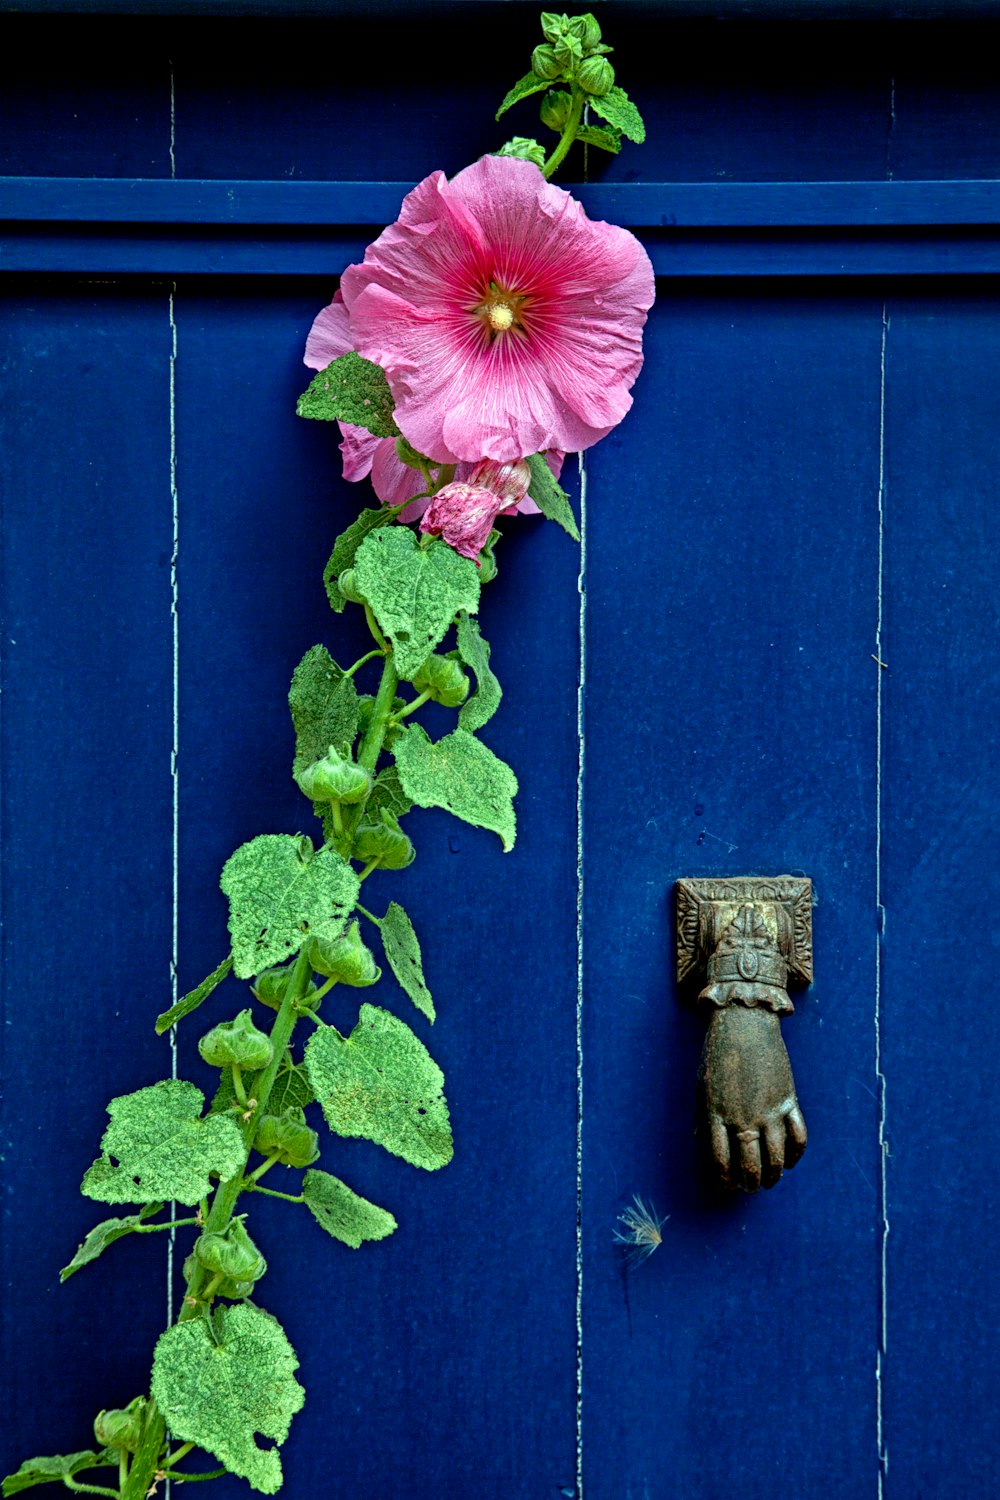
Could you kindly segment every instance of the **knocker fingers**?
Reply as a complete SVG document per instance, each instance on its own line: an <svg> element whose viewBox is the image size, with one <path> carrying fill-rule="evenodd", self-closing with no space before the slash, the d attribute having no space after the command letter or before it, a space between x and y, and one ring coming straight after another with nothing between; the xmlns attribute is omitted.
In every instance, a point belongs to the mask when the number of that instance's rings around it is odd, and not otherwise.
<svg viewBox="0 0 1000 1500"><path fill-rule="evenodd" d="M787 1143L785 1149L785 1164L789 1169L798 1162L806 1148L807 1142L807 1131L805 1122L797 1101L793 1098L785 1116L785 1125L787 1133Z"/></svg>

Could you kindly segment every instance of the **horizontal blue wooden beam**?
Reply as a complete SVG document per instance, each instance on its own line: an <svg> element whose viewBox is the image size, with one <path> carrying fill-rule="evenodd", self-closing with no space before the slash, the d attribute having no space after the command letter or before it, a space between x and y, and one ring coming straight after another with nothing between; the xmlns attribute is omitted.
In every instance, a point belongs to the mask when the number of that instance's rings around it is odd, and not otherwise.
<svg viewBox="0 0 1000 1500"><path fill-rule="evenodd" d="M15 273L130 274L170 277L195 274L331 276L360 256L379 228L395 217L409 183L21 178L0 178L0 271ZM642 236L658 276L776 276L994 274L1000 271L1000 181L589 184L574 186L591 215L629 226Z"/></svg>
<svg viewBox="0 0 1000 1500"><path fill-rule="evenodd" d="M899 181L611 183L570 185L592 216L635 228L666 227L773 228L1000 225L1000 179ZM414 184L405 182L299 182L291 181L19 177L0 177L0 220L100 224L221 224L288 226L380 226L396 218L401 200Z"/></svg>
<svg viewBox="0 0 1000 1500"><path fill-rule="evenodd" d="M117 227L104 228L26 225L0 235L0 274L139 275L170 279L187 275L336 277L347 264L361 260L369 237L336 229L306 232L192 227L188 230ZM879 231L776 232L655 230L641 233L657 277L771 277L990 275L1000 273L1000 230L967 232Z"/></svg>

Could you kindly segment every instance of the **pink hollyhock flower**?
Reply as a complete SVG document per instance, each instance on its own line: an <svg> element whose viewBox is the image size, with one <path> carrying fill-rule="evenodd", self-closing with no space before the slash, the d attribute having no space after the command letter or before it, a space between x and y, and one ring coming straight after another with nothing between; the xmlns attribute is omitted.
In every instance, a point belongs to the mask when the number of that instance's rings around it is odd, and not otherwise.
<svg viewBox="0 0 1000 1500"><path fill-rule="evenodd" d="M340 282L355 349L384 368L396 403L396 421L409 442L436 462L514 460L546 449L582 450L604 437L632 405L629 391L642 365L641 332L654 297L652 267L638 239L622 228L588 219L581 205L566 192L548 183L533 162L487 155L449 180L438 170L405 197L399 219L367 249L363 264L347 268Z"/></svg>
<svg viewBox="0 0 1000 1500"><path fill-rule="evenodd" d="M426 487L423 475L398 459L394 439L377 437L360 427L340 421L343 479L354 482L370 476L377 496L384 504L401 505ZM349 316L339 289L330 304L320 312L314 321L307 340L304 362L310 369L322 370L335 358L353 349ZM414 501L401 513L399 520L407 524L423 515L430 502L424 497ZM538 507L526 492L508 507L504 513L538 514ZM547 460L556 478L560 475L564 453L547 454ZM472 464L459 464L455 479L470 478Z"/></svg>

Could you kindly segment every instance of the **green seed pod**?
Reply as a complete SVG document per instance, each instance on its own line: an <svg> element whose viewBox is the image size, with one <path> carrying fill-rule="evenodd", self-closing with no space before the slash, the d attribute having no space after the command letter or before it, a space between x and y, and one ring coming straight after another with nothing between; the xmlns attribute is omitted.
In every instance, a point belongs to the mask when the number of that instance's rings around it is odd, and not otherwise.
<svg viewBox="0 0 1000 1500"><path fill-rule="evenodd" d="M354 569L350 568L341 573L338 577L337 581L339 589L347 600L363 605L367 601L357 588Z"/></svg>
<svg viewBox="0 0 1000 1500"><path fill-rule="evenodd" d="M348 757L342 757L331 745L326 755L312 763L296 776L296 781L305 795L315 801L353 803L363 801L369 793L372 779L370 773L357 765Z"/></svg>
<svg viewBox="0 0 1000 1500"><path fill-rule="evenodd" d="M570 18L568 27L570 34L577 38L581 43L585 52L589 52L601 42L601 29L594 15L589 12L581 15Z"/></svg>
<svg viewBox="0 0 1000 1500"><path fill-rule="evenodd" d="M310 948L310 962L316 972L352 987L368 987L376 982L382 976L373 956L360 937L359 925L356 920L351 922L345 932L333 940L313 938Z"/></svg>
<svg viewBox="0 0 1000 1500"><path fill-rule="evenodd" d="M512 157L531 161L540 167L544 166L546 158L546 152L543 146L534 138L514 137L503 145L496 154L501 157Z"/></svg>
<svg viewBox="0 0 1000 1500"><path fill-rule="evenodd" d="M220 1273L234 1281L258 1281L266 1271L266 1262L245 1229L244 1215L232 1220L224 1232L204 1232L195 1243L194 1254L199 1264L214 1275Z"/></svg>
<svg viewBox="0 0 1000 1500"><path fill-rule="evenodd" d="M579 68L578 79L581 88L587 93L595 97L601 97L607 94L613 86L615 77L613 68L606 58L592 55L584 60Z"/></svg>
<svg viewBox="0 0 1000 1500"><path fill-rule="evenodd" d="M219 1024L199 1040L199 1052L204 1061L218 1068L233 1066L252 1071L266 1067L271 1060L273 1051L270 1039L253 1024L250 1009L240 1012L233 1022Z"/></svg>
<svg viewBox="0 0 1000 1500"><path fill-rule="evenodd" d="M543 97L540 109L540 117L543 124L555 131L561 132L569 117L573 98L569 92L562 90L549 90Z"/></svg>
<svg viewBox="0 0 1000 1500"><path fill-rule="evenodd" d="M355 836L353 851L355 857L367 863L375 859L383 869L401 869L407 867L415 858L415 851L409 838L400 830L397 819L383 808L379 822L364 822L360 824Z"/></svg>
<svg viewBox="0 0 1000 1500"><path fill-rule="evenodd" d="M103 1447L116 1448L135 1453L141 1441L146 1400L142 1397L137 1397L124 1409L101 1410L94 1421L94 1432L97 1443Z"/></svg>
<svg viewBox="0 0 1000 1500"><path fill-rule="evenodd" d="M303 1168L312 1164L319 1158L318 1134L307 1125L304 1110L297 1108L288 1108L280 1115L266 1115L261 1119L254 1141L254 1149L266 1156L275 1156L278 1161L292 1167Z"/></svg>
<svg viewBox="0 0 1000 1500"><path fill-rule="evenodd" d="M426 659L413 679L413 686L420 693L427 692L433 700L447 707L458 707L465 701L469 690L469 678L457 661L439 654L432 654Z"/></svg>
<svg viewBox="0 0 1000 1500"><path fill-rule="evenodd" d="M554 79L559 77L563 70L563 66L558 60L555 48L548 44L543 44L536 47L532 54L531 63L532 71L541 79Z"/></svg>
<svg viewBox="0 0 1000 1500"><path fill-rule="evenodd" d="M555 44L569 29L571 23L567 14L543 12L540 18L541 29L547 41Z"/></svg>

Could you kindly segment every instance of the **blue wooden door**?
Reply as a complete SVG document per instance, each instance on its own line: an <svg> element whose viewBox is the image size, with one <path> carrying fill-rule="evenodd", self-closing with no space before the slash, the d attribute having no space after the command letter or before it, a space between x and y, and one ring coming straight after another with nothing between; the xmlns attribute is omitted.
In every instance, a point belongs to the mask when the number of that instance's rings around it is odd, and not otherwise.
<svg viewBox="0 0 1000 1500"><path fill-rule="evenodd" d="M997 1487L992 1097L998 1023L990 999L995 863L996 553L992 533L1000 406L1000 111L994 23L692 22L621 6L604 23L649 126L650 144L588 171L587 209L641 234L659 277L634 413L571 477L584 522L582 551L546 522L511 521L481 619L506 696L485 737L521 777L516 850L432 812L414 815L419 861L398 885L421 932L440 1017L427 1041L445 1072L458 1149L446 1172L424 1175L360 1142L336 1142L330 1165L401 1221L392 1240L350 1252L273 1202L255 1208L255 1233L272 1264L260 1296L297 1343L308 1400L283 1455L291 1500L462 1500L861 1497L985 1500ZM302 826L282 705L293 666L317 640L341 655L362 641L327 608L320 575L332 539L365 501L340 479L334 436L293 416L310 320L413 182L437 166L451 172L498 143L490 112L533 45L533 6L382 10L374 37L361 18L8 17L2 98L3 340L4 1461L88 1446L93 1413L143 1391L175 1271L159 1236L133 1237L60 1288L57 1271L101 1211L76 1195L103 1128L106 1100L178 1070L207 1084L190 1022L171 1051L152 1018L220 960L226 941L218 869L242 840ZM812 1139L804 1161L769 1194L733 1200L714 1187L692 1123L702 1020L681 1006L673 983L672 884L681 876L787 872L815 881L816 983L783 1026ZM613 1233L635 1192L669 1216L656 1255L629 1275ZM211 1012L219 1020L243 1002L232 980Z"/></svg>

